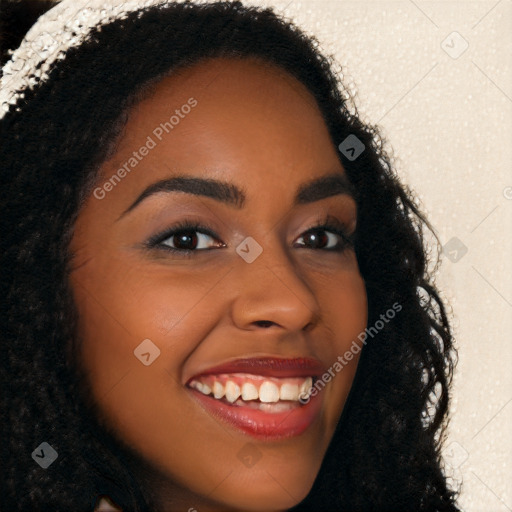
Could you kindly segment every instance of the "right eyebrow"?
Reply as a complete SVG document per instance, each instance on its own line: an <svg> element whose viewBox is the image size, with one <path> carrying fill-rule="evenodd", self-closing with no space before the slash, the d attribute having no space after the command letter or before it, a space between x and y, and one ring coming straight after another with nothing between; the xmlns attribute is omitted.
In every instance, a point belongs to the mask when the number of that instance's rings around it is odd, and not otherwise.
<svg viewBox="0 0 512 512"><path fill-rule="evenodd" d="M211 179L192 177L178 177L180 176L159 181L147 187L121 216L123 216L132 210L148 197L157 193L178 191L200 196L209 197L233 206L240 210L244 206L246 197L244 192L234 184Z"/></svg>

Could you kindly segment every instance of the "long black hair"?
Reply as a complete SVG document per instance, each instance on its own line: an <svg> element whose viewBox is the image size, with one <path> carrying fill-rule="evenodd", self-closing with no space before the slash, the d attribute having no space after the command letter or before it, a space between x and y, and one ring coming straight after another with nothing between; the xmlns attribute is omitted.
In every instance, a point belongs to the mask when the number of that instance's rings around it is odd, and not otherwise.
<svg viewBox="0 0 512 512"><path fill-rule="evenodd" d="M449 388L456 356L445 306L435 286L426 235L433 233L411 191L399 182L377 128L362 122L349 92L339 78L339 67L333 58L322 55L317 41L269 9L243 6L238 0L198 4L188 1L143 9L94 30L82 45L68 50L65 58L53 66L48 80L27 91L18 108L12 107L0 122L1 208L0 220L2 273L1 406L2 510L91 511L99 494L108 494L126 511L152 510L149 496L130 469L131 451L96 422L83 396L80 377L72 361L77 342L77 315L68 280L70 257L68 246L80 207L122 127L144 88L169 72L213 57L255 58L278 65L303 83L315 98L335 147L352 134L364 145L364 151L354 160L339 151L339 158L356 192L358 212L355 251L368 296L368 326L374 326L395 302L401 306L400 313L367 338L348 401L311 492L293 511L456 511L455 492L448 488L440 456L449 402ZM47 442L58 452L58 459L46 470L35 463L30 454L42 442Z"/></svg>

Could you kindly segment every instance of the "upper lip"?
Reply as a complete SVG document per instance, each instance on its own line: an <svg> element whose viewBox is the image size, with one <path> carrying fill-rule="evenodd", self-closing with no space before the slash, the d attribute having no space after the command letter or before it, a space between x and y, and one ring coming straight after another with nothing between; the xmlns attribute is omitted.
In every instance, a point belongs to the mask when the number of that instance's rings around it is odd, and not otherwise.
<svg viewBox="0 0 512 512"><path fill-rule="evenodd" d="M193 376L189 381L200 376L225 374L242 373L281 378L292 377L307 377L318 376L325 372L324 366L320 361L314 358L308 357L280 358L276 357L255 357L251 358L242 358L225 362L207 369Z"/></svg>

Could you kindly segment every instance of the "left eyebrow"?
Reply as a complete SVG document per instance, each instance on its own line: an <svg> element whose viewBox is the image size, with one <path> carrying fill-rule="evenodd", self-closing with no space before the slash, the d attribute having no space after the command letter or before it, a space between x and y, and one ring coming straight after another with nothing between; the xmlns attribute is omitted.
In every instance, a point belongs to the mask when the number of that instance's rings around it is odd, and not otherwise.
<svg viewBox="0 0 512 512"><path fill-rule="evenodd" d="M209 197L239 209L244 207L246 200L246 195L244 191L233 183L211 179L179 176L156 182L147 187L120 217L122 217L136 207L147 198L158 193L179 191L199 196ZM346 175L338 172L315 179L300 186L294 200L294 205L305 204L318 201L322 199L341 194L347 195L355 199L354 189Z"/></svg>
<svg viewBox="0 0 512 512"><path fill-rule="evenodd" d="M351 198L355 200L355 190L352 184L346 175L338 172L315 179L308 183L302 185L297 192L294 203L295 205L300 204L306 204L317 201L322 199L341 194L350 196Z"/></svg>

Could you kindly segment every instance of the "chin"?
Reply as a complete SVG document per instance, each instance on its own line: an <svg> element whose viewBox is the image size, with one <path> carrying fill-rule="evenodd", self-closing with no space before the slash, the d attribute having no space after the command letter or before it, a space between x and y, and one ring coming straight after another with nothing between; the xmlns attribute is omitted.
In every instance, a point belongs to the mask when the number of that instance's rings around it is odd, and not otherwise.
<svg viewBox="0 0 512 512"><path fill-rule="evenodd" d="M231 509L239 511L269 512L284 511L291 509L303 500L309 492L314 482L314 478L310 479L306 482L295 482L292 484L285 479L281 479L278 474L273 477L268 474L262 478L261 481L257 478L249 478L245 480L243 484L235 485L224 495L218 497L222 502Z"/></svg>
<svg viewBox="0 0 512 512"><path fill-rule="evenodd" d="M289 510L298 504L307 496L311 489L318 473L321 461L315 461L310 464L304 462L307 458L298 460L294 457L285 462L273 464L270 460L266 465L261 461L251 468L233 471L210 497L224 504L231 510L265 512Z"/></svg>

